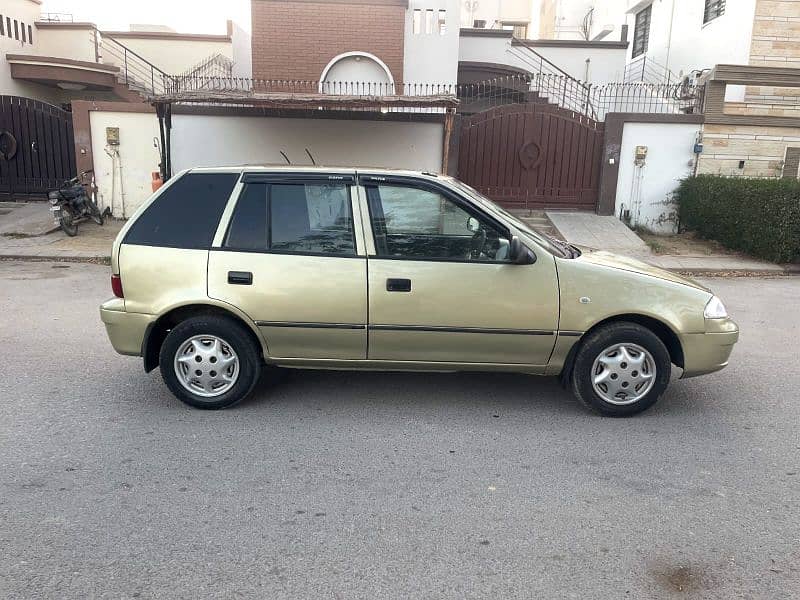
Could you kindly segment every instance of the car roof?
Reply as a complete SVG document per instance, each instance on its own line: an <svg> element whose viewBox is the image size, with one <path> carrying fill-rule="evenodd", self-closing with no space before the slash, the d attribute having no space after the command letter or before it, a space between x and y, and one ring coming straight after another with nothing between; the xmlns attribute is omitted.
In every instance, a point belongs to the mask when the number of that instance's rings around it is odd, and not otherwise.
<svg viewBox="0 0 800 600"><path fill-rule="evenodd" d="M383 167L374 167L330 166L266 164L262 165L247 165L216 167L197 167L189 169L190 172L248 172L287 173L354 174L369 174L393 176L401 176L431 178L441 177L441 174L427 171L421 171L398 169L391 169Z"/></svg>

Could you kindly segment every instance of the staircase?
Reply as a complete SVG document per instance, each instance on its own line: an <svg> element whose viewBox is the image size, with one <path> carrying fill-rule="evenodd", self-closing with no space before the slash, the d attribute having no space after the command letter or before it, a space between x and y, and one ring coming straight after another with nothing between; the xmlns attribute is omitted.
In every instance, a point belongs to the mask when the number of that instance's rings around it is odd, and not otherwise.
<svg viewBox="0 0 800 600"><path fill-rule="evenodd" d="M92 28L91 41L94 45L97 61L120 68L116 78L121 87L114 91L127 99L140 101L154 95L163 94L171 90L174 85L174 78L154 65L137 53L108 35L105 35L96 28Z"/></svg>
<svg viewBox="0 0 800 600"><path fill-rule="evenodd" d="M573 77L535 50L527 40L512 38L510 46L506 51L527 67L530 77L530 91L538 97L546 98L548 102L585 115L593 119L597 118L591 99L591 86Z"/></svg>
<svg viewBox="0 0 800 600"><path fill-rule="evenodd" d="M497 106L512 104L533 103L554 105L595 120L598 118L593 102L591 86L578 80L540 54L525 40L511 38L507 43L505 51L508 57L505 63L523 72L519 74L503 76L480 82L461 84L458 91L458 96L461 101L460 112L465 113L481 112Z"/></svg>

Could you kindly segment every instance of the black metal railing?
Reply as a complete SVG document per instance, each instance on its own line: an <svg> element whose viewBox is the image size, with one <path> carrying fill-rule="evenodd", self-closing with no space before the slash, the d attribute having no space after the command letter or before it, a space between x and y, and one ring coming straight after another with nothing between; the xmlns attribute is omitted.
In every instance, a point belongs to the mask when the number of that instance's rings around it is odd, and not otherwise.
<svg viewBox="0 0 800 600"><path fill-rule="evenodd" d="M46 12L42 12L39 16L38 20L45 22L66 22L70 23L74 22L74 17L72 13Z"/></svg>
<svg viewBox="0 0 800 600"><path fill-rule="evenodd" d="M597 116L592 101L589 84L581 81L571 75L535 50L527 40L513 38L507 52L527 69L530 79L530 91L536 93L540 96L551 98L563 108L581 113L593 118Z"/></svg>
<svg viewBox="0 0 800 600"><path fill-rule="evenodd" d="M92 28L90 40L94 45L96 60L119 68L119 81L131 89L145 96L153 96L168 93L174 88L173 78L137 53L108 35L104 35L96 28Z"/></svg>
<svg viewBox="0 0 800 600"><path fill-rule="evenodd" d="M231 78L233 75L233 61L228 57L220 53L216 53L209 56L189 69L188 69L176 77L190 77L194 76L212 78Z"/></svg>
<svg viewBox="0 0 800 600"><path fill-rule="evenodd" d="M536 103L555 105L598 121L604 121L607 114L613 112L624 112L670 114L691 114L701 112L703 87L686 86L684 82L667 84L629 83L613 83L600 85L578 82L570 77L536 74L504 76L476 83L458 85L459 112L471 114L507 104Z"/></svg>
<svg viewBox="0 0 800 600"><path fill-rule="evenodd" d="M389 82L363 81L332 81L273 79L255 79L238 77L208 76L193 74L173 76L173 93L179 94L184 92L207 91L232 92L244 92L256 94L283 93L336 95L341 96L374 97L402 95L409 96L430 96L455 95L457 86L452 84L412 83L397 84Z"/></svg>
<svg viewBox="0 0 800 600"><path fill-rule="evenodd" d="M360 98L388 97L397 95L427 97L455 96L459 101L457 110L464 114L472 114L508 104L538 103L558 106L597 121L603 121L609 112L623 112L677 114L699 113L702 106L702 87L688 86L684 82L667 84L629 83L615 83L600 85L585 83L570 76L537 73L529 75L509 75L469 84L394 83L361 81L330 81L275 79L258 79L193 75L172 76L172 101L202 101L204 94L216 101L224 100L225 94L230 94L231 98L262 94L291 95L306 95L313 94ZM390 111L418 112L420 108L396 107ZM442 111L441 106L429 111Z"/></svg>
<svg viewBox="0 0 800 600"><path fill-rule="evenodd" d="M670 71L666 66L662 65L645 54L643 54L632 60L625 67L623 79L625 83L640 83L663 84L670 84L679 82L679 77Z"/></svg>

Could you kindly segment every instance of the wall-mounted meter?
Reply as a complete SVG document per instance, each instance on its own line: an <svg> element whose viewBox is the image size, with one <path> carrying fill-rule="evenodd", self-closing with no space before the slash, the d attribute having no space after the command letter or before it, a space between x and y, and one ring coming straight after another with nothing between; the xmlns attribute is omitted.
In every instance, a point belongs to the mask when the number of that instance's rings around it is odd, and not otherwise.
<svg viewBox="0 0 800 600"><path fill-rule="evenodd" d="M112 146L118 146L120 143L120 132L119 127L106 127L106 141L107 145Z"/></svg>
<svg viewBox="0 0 800 600"><path fill-rule="evenodd" d="M634 164L638 167L643 167L645 164L648 151L648 147L646 146L640 145L635 147L635 157Z"/></svg>

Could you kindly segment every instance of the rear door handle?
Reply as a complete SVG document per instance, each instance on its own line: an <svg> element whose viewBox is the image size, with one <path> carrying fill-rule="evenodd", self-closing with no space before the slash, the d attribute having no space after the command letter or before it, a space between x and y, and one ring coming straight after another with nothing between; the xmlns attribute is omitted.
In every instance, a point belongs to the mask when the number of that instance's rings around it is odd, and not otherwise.
<svg viewBox="0 0 800 600"><path fill-rule="evenodd" d="M236 271L229 271L227 280L229 284L236 285L251 285L253 279L252 272Z"/></svg>
<svg viewBox="0 0 800 600"><path fill-rule="evenodd" d="M386 280L386 290L390 292L411 292L411 279L395 279L391 278Z"/></svg>

